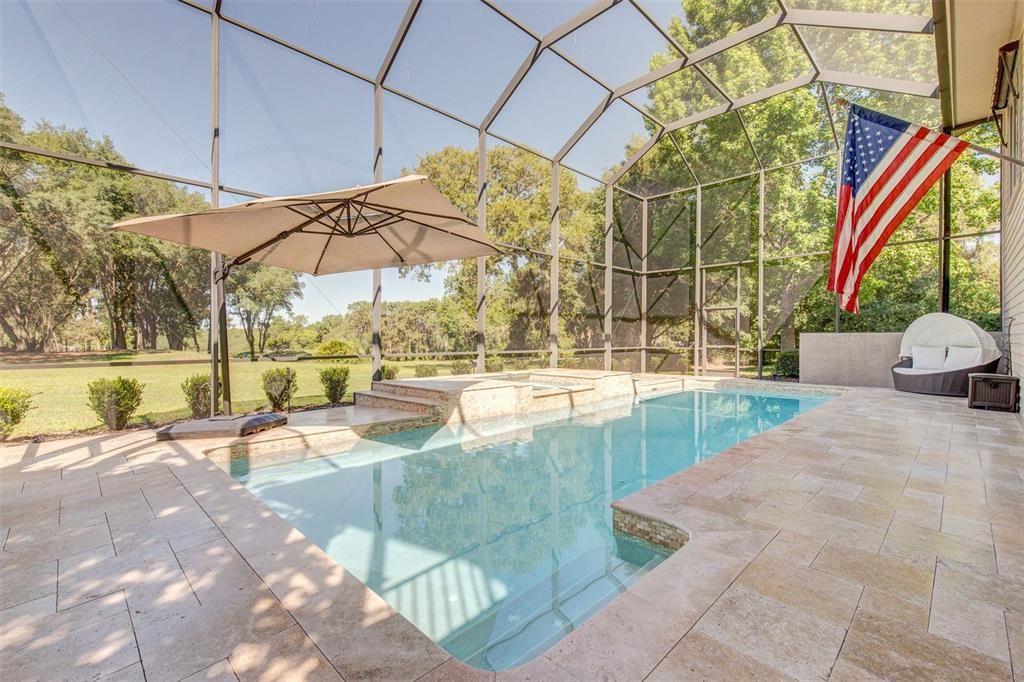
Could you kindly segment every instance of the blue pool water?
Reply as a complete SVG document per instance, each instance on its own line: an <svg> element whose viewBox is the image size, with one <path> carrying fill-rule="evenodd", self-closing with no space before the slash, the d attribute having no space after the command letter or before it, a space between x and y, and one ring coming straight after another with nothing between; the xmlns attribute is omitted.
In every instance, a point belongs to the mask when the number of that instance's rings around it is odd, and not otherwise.
<svg viewBox="0 0 1024 682"><path fill-rule="evenodd" d="M343 455L312 458L249 471L232 471L240 482L454 656L481 669L501 670L522 664L546 650L665 558L663 551L612 532L611 503L822 403L826 398L688 391L544 424L518 424L499 427L436 427L378 437Z"/></svg>

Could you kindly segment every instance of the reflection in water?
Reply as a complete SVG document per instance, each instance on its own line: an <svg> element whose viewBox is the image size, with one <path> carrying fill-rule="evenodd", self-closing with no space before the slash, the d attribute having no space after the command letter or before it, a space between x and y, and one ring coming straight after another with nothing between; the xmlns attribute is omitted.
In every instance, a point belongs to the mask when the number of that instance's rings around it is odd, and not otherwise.
<svg viewBox="0 0 1024 682"><path fill-rule="evenodd" d="M699 392L687 392L644 401L627 410L618 409L475 438L446 427L388 435L364 446L358 454L311 459L252 471L238 477L255 494L455 656L478 667L499 671L523 663L547 649L664 558L663 552L612 532L610 503L823 402L819 399Z"/></svg>

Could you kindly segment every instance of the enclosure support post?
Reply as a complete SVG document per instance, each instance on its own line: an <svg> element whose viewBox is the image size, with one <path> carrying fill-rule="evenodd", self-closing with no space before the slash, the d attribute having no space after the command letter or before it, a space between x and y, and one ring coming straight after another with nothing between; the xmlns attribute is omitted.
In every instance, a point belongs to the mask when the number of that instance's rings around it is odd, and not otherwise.
<svg viewBox="0 0 1024 682"><path fill-rule="evenodd" d="M381 327L382 285L382 272L380 268L372 270L371 327L371 381L380 381L382 377L381 371L382 357ZM375 153L373 171L373 182L381 182L383 178L383 87L379 82L374 85L374 145Z"/></svg>
<svg viewBox="0 0 1024 682"><path fill-rule="evenodd" d="M647 283L648 225L649 208L647 199L642 199L641 224L641 285L640 332L641 340L640 371L645 374L648 369L648 336L647 332L648 314L648 288Z"/></svg>
<svg viewBox="0 0 1024 682"><path fill-rule="evenodd" d="M764 333L764 250L765 228L765 173L763 169L759 172L759 208L758 231L757 292L757 375L758 379L763 379Z"/></svg>
<svg viewBox="0 0 1024 682"><path fill-rule="evenodd" d="M605 198L605 262L604 285L605 289L604 304L604 369L610 372L612 365L612 307L613 303L612 286L613 282L612 271L613 247L613 189L611 185L606 185Z"/></svg>
<svg viewBox="0 0 1024 682"><path fill-rule="evenodd" d="M221 275L224 266L222 254L211 252L210 331L211 373L211 417L216 414L218 407L218 380L224 415L232 414L230 388L229 353L227 341L227 320L225 282ZM219 207L219 146L220 138L219 115L219 24L220 0L217 0L211 16L211 208ZM220 362L220 375L218 378L218 358Z"/></svg>
<svg viewBox="0 0 1024 682"><path fill-rule="evenodd" d="M950 270L952 219L952 193L951 170L947 170L942 179L942 198L940 211L941 225L940 283L939 312L949 313L950 308Z"/></svg>
<svg viewBox="0 0 1024 682"><path fill-rule="evenodd" d="M477 257L476 336L476 373L485 373L485 331L487 298L486 293L486 257ZM478 137L477 154L478 158L477 171L478 177L477 224L486 235L487 229L487 192L488 188L487 175L488 168L487 159L486 132L480 130Z"/></svg>
<svg viewBox="0 0 1024 682"><path fill-rule="evenodd" d="M693 375L702 374L703 365L701 352L702 346L701 342L703 330L702 318L703 298L703 277L701 257L702 233L702 188L698 184L696 194L696 212L694 278L694 314L693 347Z"/></svg>
<svg viewBox="0 0 1024 682"><path fill-rule="evenodd" d="M556 161L552 161L549 239L549 251L551 255L550 268L549 295L549 349L550 355L549 364L551 368L558 368L558 332L559 310L559 275L560 205L559 186L560 164Z"/></svg>

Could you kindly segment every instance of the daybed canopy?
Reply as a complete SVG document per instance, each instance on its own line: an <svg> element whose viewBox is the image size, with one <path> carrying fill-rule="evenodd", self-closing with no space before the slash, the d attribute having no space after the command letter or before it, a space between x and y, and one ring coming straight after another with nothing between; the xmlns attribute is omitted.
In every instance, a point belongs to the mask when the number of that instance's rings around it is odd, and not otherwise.
<svg viewBox="0 0 1024 682"><path fill-rule="evenodd" d="M909 326L902 337L900 352L901 357L912 357L912 346L981 348L980 364L999 358L1001 354L992 335L982 329L972 321L946 313L930 313L920 317Z"/></svg>

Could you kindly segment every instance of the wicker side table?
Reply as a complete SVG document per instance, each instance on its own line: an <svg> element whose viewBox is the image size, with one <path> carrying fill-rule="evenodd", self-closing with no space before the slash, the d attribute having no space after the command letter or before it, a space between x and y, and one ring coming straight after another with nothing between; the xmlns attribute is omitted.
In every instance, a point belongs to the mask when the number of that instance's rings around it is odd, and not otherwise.
<svg viewBox="0 0 1024 682"><path fill-rule="evenodd" d="M968 407L1013 412L1017 412L1019 408L1020 378L1016 376L982 373L973 373L969 375L968 398Z"/></svg>

